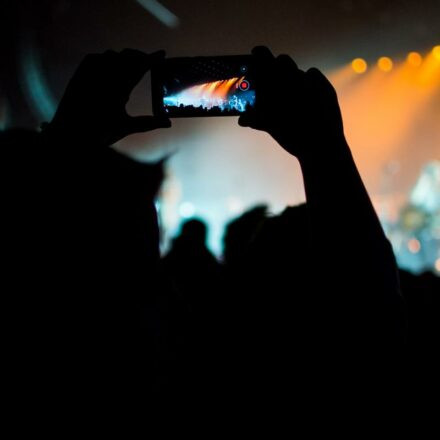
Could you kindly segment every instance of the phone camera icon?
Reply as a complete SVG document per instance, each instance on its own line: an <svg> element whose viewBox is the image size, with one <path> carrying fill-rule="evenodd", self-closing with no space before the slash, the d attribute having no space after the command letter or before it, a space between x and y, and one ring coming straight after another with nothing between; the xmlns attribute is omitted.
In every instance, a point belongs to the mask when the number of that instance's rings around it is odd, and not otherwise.
<svg viewBox="0 0 440 440"><path fill-rule="evenodd" d="M240 82L239 86L240 90L245 91L249 90L250 86L249 82L246 80L244 80Z"/></svg>

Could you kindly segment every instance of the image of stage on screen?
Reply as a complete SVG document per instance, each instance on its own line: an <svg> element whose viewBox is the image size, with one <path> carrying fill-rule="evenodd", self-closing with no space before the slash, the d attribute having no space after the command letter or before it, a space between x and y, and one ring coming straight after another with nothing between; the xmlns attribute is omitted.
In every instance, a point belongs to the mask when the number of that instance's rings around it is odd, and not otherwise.
<svg viewBox="0 0 440 440"><path fill-rule="evenodd" d="M176 114L194 116L198 114L208 115L236 115L245 111L247 107L255 105L255 90L252 89L250 82L243 77L239 78L233 78L195 85L184 89L176 93L168 94L168 90L166 86L164 88L164 96L163 100L165 112L172 114Z"/></svg>

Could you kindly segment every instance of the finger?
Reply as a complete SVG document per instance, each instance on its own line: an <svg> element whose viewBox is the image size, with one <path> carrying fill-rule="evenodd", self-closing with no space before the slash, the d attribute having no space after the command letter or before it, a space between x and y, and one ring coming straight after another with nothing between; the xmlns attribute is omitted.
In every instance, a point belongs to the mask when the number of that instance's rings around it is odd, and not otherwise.
<svg viewBox="0 0 440 440"><path fill-rule="evenodd" d="M298 70L298 67L294 60L288 55L286 54L282 54L277 57L277 61L279 64L280 65L291 70Z"/></svg>
<svg viewBox="0 0 440 440"><path fill-rule="evenodd" d="M333 86L324 74L318 69L313 67L309 69L306 73L307 77L312 83L314 87L336 98L336 92Z"/></svg>
<svg viewBox="0 0 440 440"><path fill-rule="evenodd" d="M165 58L165 50L160 50L155 52L151 54L147 54L138 50L132 49L124 49L120 54L121 59L123 59L127 66L132 70L139 70L143 74L154 64L161 61Z"/></svg>
<svg viewBox="0 0 440 440"><path fill-rule="evenodd" d="M171 122L168 118L164 117L148 116L139 116L135 117L128 117L124 124L124 129L125 135L150 131L156 129L163 128L167 128L171 127Z"/></svg>
<svg viewBox="0 0 440 440"><path fill-rule="evenodd" d="M271 51L265 46L257 46L252 49L251 53L256 57L263 60L274 60L275 58Z"/></svg>
<svg viewBox="0 0 440 440"><path fill-rule="evenodd" d="M329 83L327 79L323 73L318 69L314 67L311 68L307 70L307 75L314 78L314 79L325 83Z"/></svg>
<svg viewBox="0 0 440 440"><path fill-rule="evenodd" d="M254 109L250 108L249 108L242 114L240 116L238 120L238 124L242 127L257 128L257 119L256 114Z"/></svg>
<svg viewBox="0 0 440 440"><path fill-rule="evenodd" d="M108 56L113 56L117 55L117 52L111 49L109 49L105 51L104 50L103 55ZM93 54L92 55L93 57Z"/></svg>
<svg viewBox="0 0 440 440"><path fill-rule="evenodd" d="M131 49L124 49L119 55L119 67L121 70L121 75L123 79L123 85L125 93L129 94L141 79L152 66L162 61L165 56L165 51L161 50L149 55L137 50Z"/></svg>
<svg viewBox="0 0 440 440"><path fill-rule="evenodd" d="M262 93L264 88L268 88L270 83L275 79L276 75L275 69L276 65L274 56L268 48L264 46L257 46L252 50L252 54L254 58L256 77L256 82L260 91L260 95Z"/></svg>
<svg viewBox="0 0 440 440"><path fill-rule="evenodd" d="M244 127L251 127L252 120L251 119L248 115L244 115L244 114L239 117L238 122L239 126Z"/></svg>
<svg viewBox="0 0 440 440"><path fill-rule="evenodd" d="M150 60L152 63L157 63L163 61L165 58L166 54L165 50L160 50L155 52L150 55Z"/></svg>
<svg viewBox="0 0 440 440"><path fill-rule="evenodd" d="M255 118L255 115L254 108L248 106L244 112L240 114L238 121L239 125L245 127L249 126Z"/></svg>

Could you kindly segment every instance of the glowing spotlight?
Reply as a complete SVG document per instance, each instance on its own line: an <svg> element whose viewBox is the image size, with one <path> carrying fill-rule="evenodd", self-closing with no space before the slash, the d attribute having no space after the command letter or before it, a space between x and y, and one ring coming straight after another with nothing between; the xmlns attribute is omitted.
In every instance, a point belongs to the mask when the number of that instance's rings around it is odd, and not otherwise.
<svg viewBox="0 0 440 440"><path fill-rule="evenodd" d="M407 57L407 61L410 66L415 67L419 67L422 63L422 56L417 52L410 52Z"/></svg>
<svg viewBox="0 0 440 440"><path fill-rule="evenodd" d="M433 48L432 53L437 60L440 60L440 45L438 45Z"/></svg>
<svg viewBox="0 0 440 440"><path fill-rule="evenodd" d="M241 214L243 211L243 204L240 199L234 196L232 196L228 198L226 203L228 211L232 214L235 215Z"/></svg>
<svg viewBox="0 0 440 440"><path fill-rule="evenodd" d="M351 64L353 69L357 74L361 74L365 72L366 71L368 66L365 60L361 58L357 58L353 60Z"/></svg>
<svg viewBox="0 0 440 440"><path fill-rule="evenodd" d="M418 253L420 251L421 247L420 241L414 238L413 238L409 240L407 245L410 252L414 254Z"/></svg>
<svg viewBox="0 0 440 440"><path fill-rule="evenodd" d="M49 86L49 83L42 67L41 57L39 52L31 42L24 41L21 56L22 82L26 98L29 103L31 108L39 119L45 121L50 121L55 113L57 106L57 102Z"/></svg>
<svg viewBox="0 0 440 440"><path fill-rule="evenodd" d="M189 202L183 202L179 207L179 213L182 218L191 218L194 214L195 212L195 208L193 204Z"/></svg>
<svg viewBox="0 0 440 440"><path fill-rule="evenodd" d="M435 267L436 271L440 273L440 258L438 258L435 262Z"/></svg>
<svg viewBox="0 0 440 440"><path fill-rule="evenodd" d="M382 57L378 60L377 64L380 70L387 72L391 71L393 67L393 61L388 57Z"/></svg>
<svg viewBox="0 0 440 440"><path fill-rule="evenodd" d="M138 0L136 1L155 17L165 25L170 28L174 28L178 26L180 21L178 17L167 8L156 0Z"/></svg>

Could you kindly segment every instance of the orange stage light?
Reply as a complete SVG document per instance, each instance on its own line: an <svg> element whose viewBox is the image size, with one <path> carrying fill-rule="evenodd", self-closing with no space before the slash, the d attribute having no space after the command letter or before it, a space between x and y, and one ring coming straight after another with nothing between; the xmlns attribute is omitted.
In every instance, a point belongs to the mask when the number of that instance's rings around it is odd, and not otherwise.
<svg viewBox="0 0 440 440"><path fill-rule="evenodd" d="M438 45L433 48L432 53L437 60L440 60L440 45Z"/></svg>
<svg viewBox="0 0 440 440"><path fill-rule="evenodd" d="M408 242L407 246L410 252L415 254L419 252L421 248L421 244L420 244L419 240L415 239L416 238L411 238Z"/></svg>
<svg viewBox="0 0 440 440"><path fill-rule="evenodd" d="M388 57L380 57L377 64L380 70L387 72L391 71L393 67L393 63L391 59Z"/></svg>
<svg viewBox="0 0 440 440"><path fill-rule="evenodd" d="M352 61L352 67L355 72L359 74L360 74L364 73L367 69L368 66L365 60L361 58L357 58Z"/></svg>
<svg viewBox="0 0 440 440"><path fill-rule="evenodd" d="M407 63L413 67L419 67L422 63L422 56L417 52L410 52L407 57Z"/></svg>

